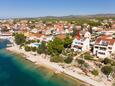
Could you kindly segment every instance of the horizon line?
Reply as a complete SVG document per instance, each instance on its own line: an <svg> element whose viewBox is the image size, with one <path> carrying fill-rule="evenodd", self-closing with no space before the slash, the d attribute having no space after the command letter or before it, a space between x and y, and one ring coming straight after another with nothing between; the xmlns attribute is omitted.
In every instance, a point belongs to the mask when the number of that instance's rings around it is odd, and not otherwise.
<svg viewBox="0 0 115 86"><path fill-rule="evenodd" d="M0 20L5 19L17 19L30 18L39 18L52 17L61 17L72 16L82 16L80 17L84 16L88 16L99 15L115 15L115 11L114 13L98 13L84 14L79 14L77 15L77 14L63 15L57 16L59 15L55 16L57 15L53 15L39 16L26 16L28 17L24 16L23 17L21 16L17 17L19 16L15 17L7 17L9 16L5 17L0 17Z"/></svg>

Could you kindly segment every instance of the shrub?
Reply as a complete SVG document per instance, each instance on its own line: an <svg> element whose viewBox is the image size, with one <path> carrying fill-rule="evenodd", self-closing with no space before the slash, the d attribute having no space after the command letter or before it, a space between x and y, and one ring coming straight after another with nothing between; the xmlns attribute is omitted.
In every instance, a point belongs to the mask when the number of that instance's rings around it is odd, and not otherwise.
<svg viewBox="0 0 115 86"><path fill-rule="evenodd" d="M103 61L104 64L111 64L111 59L107 58L106 57Z"/></svg>
<svg viewBox="0 0 115 86"><path fill-rule="evenodd" d="M99 74L98 70L95 70L95 68L92 72L93 75L98 76Z"/></svg>
<svg viewBox="0 0 115 86"><path fill-rule="evenodd" d="M41 54L46 52L47 50L45 41L44 43L43 41L39 47L38 46L37 53Z"/></svg>
<svg viewBox="0 0 115 86"><path fill-rule="evenodd" d="M50 54L53 55L57 54L57 55L61 54L64 49L64 44L62 40L58 38L56 38L52 41L48 42L47 47Z"/></svg>
<svg viewBox="0 0 115 86"><path fill-rule="evenodd" d="M64 61L62 57L56 55L52 57L51 57L50 61L53 62L60 63L58 62L63 62Z"/></svg>
<svg viewBox="0 0 115 86"><path fill-rule="evenodd" d="M102 67L101 71L106 75L110 75L108 74L112 73L113 70L111 66L104 66L105 67Z"/></svg>
<svg viewBox="0 0 115 86"><path fill-rule="evenodd" d="M19 33L21 34L16 33L14 37L15 38L15 42L17 45L21 45L21 44L25 43L26 39L26 37L24 35L24 34Z"/></svg>
<svg viewBox="0 0 115 86"><path fill-rule="evenodd" d="M73 60L73 58L71 57L69 57L65 59L64 62L68 64L72 62Z"/></svg>
<svg viewBox="0 0 115 86"><path fill-rule="evenodd" d="M86 62L84 60L80 59L78 59L78 64L82 65Z"/></svg>
<svg viewBox="0 0 115 86"><path fill-rule="evenodd" d="M31 47L27 46L25 46L25 51L31 51Z"/></svg>
<svg viewBox="0 0 115 86"><path fill-rule="evenodd" d="M31 40L31 44L32 43L36 42L36 40Z"/></svg>
<svg viewBox="0 0 115 86"><path fill-rule="evenodd" d="M83 66L86 68L88 68L90 66L86 63L85 62Z"/></svg>
<svg viewBox="0 0 115 86"><path fill-rule="evenodd" d="M115 66L115 61L111 62L111 65L114 66Z"/></svg>
<svg viewBox="0 0 115 86"><path fill-rule="evenodd" d="M40 48L38 48L37 51L38 54L41 54L45 52Z"/></svg>
<svg viewBox="0 0 115 86"><path fill-rule="evenodd" d="M41 40L37 40L38 44L40 41Z"/></svg>
<svg viewBox="0 0 115 86"><path fill-rule="evenodd" d="M93 56L90 55L90 53L84 53L83 57L85 58L83 59L89 60L93 60Z"/></svg>
<svg viewBox="0 0 115 86"><path fill-rule="evenodd" d="M24 43L26 44L30 44L32 42L29 40Z"/></svg>
<svg viewBox="0 0 115 86"><path fill-rule="evenodd" d="M36 47L31 47L31 49L34 53L37 49Z"/></svg>

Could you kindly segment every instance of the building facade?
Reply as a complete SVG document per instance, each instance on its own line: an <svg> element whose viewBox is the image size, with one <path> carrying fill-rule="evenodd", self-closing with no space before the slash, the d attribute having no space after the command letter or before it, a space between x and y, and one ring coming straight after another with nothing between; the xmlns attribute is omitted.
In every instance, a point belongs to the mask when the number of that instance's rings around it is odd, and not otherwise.
<svg viewBox="0 0 115 86"><path fill-rule="evenodd" d="M85 37L80 37L80 36L79 32L74 40L73 40L71 48L72 49L75 51L80 51L78 52L85 51L89 51L90 49L90 40L91 36L89 32L86 32L84 36Z"/></svg>
<svg viewBox="0 0 115 86"><path fill-rule="evenodd" d="M115 40L111 35L109 36L101 36L96 39L93 51L93 54L101 58L104 58L108 57L109 58L112 53L115 53Z"/></svg>

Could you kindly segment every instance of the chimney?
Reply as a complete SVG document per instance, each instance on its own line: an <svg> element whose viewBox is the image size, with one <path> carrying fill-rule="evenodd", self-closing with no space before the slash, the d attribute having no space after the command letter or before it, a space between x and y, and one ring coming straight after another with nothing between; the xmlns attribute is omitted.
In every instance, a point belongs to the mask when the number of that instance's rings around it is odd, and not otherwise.
<svg viewBox="0 0 115 86"><path fill-rule="evenodd" d="M81 37L80 34L80 30L78 30L77 33L77 38L79 41Z"/></svg>

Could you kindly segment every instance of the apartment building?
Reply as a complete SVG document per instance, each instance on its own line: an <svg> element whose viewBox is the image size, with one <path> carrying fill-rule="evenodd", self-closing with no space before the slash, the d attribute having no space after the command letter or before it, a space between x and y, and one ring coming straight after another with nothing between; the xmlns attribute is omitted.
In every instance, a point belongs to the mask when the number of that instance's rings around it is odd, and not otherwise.
<svg viewBox="0 0 115 86"><path fill-rule="evenodd" d="M109 56L113 53L115 53L115 38L111 35L103 35L105 36L101 36L96 39L93 51L93 54L101 58L111 57Z"/></svg>
<svg viewBox="0 0 115 86"><path fill-rule="evenodd" d="M76 37L73 41L71 46L71 50L72 49L75 51L80 51L78 52L85 51L89 51L90 49L90 40L91 36L89 32L86 32L84 36L85 37L81 37L79 31Z"/></svg>

